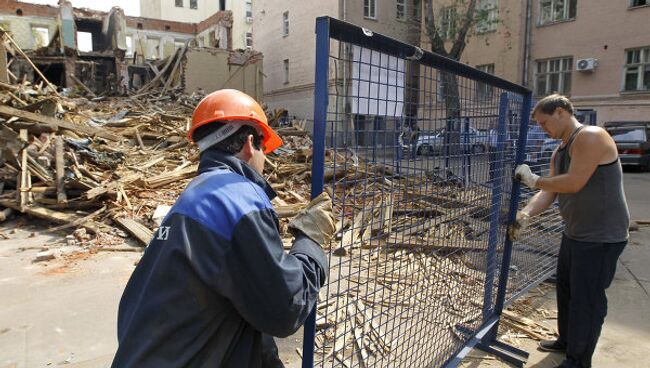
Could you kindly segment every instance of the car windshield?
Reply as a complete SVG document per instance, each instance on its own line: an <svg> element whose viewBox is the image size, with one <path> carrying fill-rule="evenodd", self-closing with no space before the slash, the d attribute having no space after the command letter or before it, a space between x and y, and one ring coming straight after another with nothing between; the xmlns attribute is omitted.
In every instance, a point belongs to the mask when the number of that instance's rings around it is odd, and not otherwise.
<svg viewBox="0 0 650 368"><path fill-rule="evenodd" d="M616 143L617 142L642 142L646 140L646 133L644 128L639 127L637 128L610 128L609 132Z"/></svg>

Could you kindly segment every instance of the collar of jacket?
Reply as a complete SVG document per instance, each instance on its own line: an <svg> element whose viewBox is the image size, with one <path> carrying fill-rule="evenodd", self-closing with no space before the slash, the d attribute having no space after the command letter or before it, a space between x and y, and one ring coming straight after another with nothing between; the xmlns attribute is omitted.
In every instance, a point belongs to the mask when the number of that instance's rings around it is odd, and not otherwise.
<svg viewBox="0 0 650 368"><path fill-rule="evenodd" d="M250 180L262 188L269 198L270 201L277 196L277 194L268 182L254 169L245 162L231 154L213 149L208 149L201 154L198 171L198 175L212 170L221 169L228 169L235 173L240 175Z"/></svg>

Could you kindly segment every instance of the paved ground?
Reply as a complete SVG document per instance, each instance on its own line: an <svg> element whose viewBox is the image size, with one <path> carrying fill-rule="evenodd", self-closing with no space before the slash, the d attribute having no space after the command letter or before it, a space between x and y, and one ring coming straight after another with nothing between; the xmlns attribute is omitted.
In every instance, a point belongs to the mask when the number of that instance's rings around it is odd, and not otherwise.
<svg viewBox="0 0 650 368"><path fill-rule="evenodd" d="M35 255L44 245L54 249L65 249L62 238L44 233L40 224L22 220L3 224L0 228L0 368L47 367L93 368L109 366L116 346L116 312L121 292L140 254L131 252L110 252L91 255L73 255L47 262L32 263ZM621 258L614 283L609 291L610 311L594 361L594 367L650 367L650 295L650 267L650 226L632 233L631 242ZM633 219L650 219L650 173L625 173L626 189ZM561 357L536 352L532 341L520 340L522 348L532 353L528 367L547 368L560 361ZM294 350L298 337L292 337L280 343L284 359L294 367L299 361ZM505 363L490 358L466 359L465 367L508 367ZM552 291L539 301L549 309L554 309L554 299ZM481 355L475 351L472 356ZM9 238L3 240L3 234Z"/></svg>

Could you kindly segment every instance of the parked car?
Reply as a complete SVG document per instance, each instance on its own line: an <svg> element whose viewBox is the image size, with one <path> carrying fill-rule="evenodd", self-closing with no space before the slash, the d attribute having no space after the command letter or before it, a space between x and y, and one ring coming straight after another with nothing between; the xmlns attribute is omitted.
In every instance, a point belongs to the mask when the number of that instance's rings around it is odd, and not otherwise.
<svg viewBox="0 0 650 368"><path fill-rule="evenodd" d="M431 155L444 153L446 129L442 129L430 134L421 134L418 138L416 151L418 155ZM469 127L468 138L465 132L461 132L461 144L465 153L483 153L487 152L489 145L489 140L488 133Z"/></svg>
<svg viewBox="0 0 650 368"><path fill-rule="evenodd" d="M606 122L604 127L612 137L616 143L621 163L625 165L637 166L646 170L650 170L650 122Z"/></svg>

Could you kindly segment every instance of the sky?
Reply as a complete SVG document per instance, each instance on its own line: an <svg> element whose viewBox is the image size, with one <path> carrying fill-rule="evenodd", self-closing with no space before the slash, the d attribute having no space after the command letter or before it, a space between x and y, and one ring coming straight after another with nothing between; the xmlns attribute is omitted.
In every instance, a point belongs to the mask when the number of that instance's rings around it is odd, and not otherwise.
<svg viewBox="0 0 650 368"><path fill-rule="evenodd" d="M70 0L73 6L77 8L87 8L104 11L108 11L114 6L118 6L122 8L127 16L140 16L140 0L107 0L109 1L101 0ZM58 0L20 0L20 1L29 3L53 5L54 6L58 5Z"/></svg>

